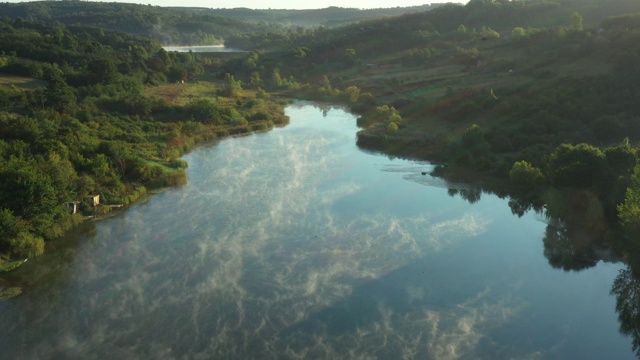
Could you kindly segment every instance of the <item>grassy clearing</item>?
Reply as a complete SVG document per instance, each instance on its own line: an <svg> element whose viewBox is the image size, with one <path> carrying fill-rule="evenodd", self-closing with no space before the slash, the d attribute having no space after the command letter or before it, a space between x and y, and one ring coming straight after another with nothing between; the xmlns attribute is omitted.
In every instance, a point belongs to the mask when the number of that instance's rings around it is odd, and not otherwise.
<svg viewBox="0 0 640 360"><path fill-rule="evenodd" d="M201 98L217 98L217 91L218 89L214 83L203 81L198 81L196 82L167 84L158 86L150 87L146 90L146 95L163 99L170 104L184 106L194 99Z"/></svg>
<svg viewBox="0 0 640 360"><path fill-rule="evenodd" d="M236 102L237 98L224 97L217 95L220 88L215 83L207 81L196 81L196 82L168 84L146 88L146 95L163 99L169 104L182 106L186 105L193 100L201 98L208 98L215 99L218 104L222 106L234 106ZM243 90L239 96L242 98L250 98L255 96L255 91L251 90Z"/></svg>
<svg viewBox="0 0 640 360"><path fill-rule="evenodd" d="M169 103L179 103L185 99L186 97L185 93L187 89L188 85L180 83L174 84L168 84L156 86L147 88L146 95L163 99Z"/></svg>
<svg viewBox="0 0 640 360"><path fill-rule="evenodd" d="M34 78L12 75L8 74L0 73L0 86L9 87L15 86L16 88L31 89L42 88L46 86L46 82Z"/></svg>

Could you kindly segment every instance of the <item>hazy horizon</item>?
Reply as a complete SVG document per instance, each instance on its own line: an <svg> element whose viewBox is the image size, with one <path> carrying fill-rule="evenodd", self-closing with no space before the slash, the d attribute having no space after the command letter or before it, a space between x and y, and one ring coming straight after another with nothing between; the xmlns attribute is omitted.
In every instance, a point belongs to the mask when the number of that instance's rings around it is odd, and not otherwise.
<svg viewBox="0 0 640 360"><path fill-rule="evenodd" d="M320 9L330 7L355 8L363 9L384 8L405 7L416 6L433 3L465 3L469 0L436 1L430 2L422 0L402 0L394 3L391 7L387 1L377 0L351 0L347 6L344 1L334 0L322 0L314 2L302 2L290 0L272 0L268 1L262 0L224 0L213 2L202 0L183 1L177 0L158 0L146 1L134 0L128 1L114 1L120 3L147 4L164 7L202 7L215 9L220 8L280 9ZM6 0L5 2L13 3L26 2L34 2L36 1Z"/></svg>

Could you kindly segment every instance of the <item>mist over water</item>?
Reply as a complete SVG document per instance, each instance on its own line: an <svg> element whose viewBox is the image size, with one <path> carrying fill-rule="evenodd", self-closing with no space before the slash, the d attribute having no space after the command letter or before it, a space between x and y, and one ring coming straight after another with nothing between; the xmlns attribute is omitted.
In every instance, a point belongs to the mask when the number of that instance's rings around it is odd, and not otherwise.
<svg viewBox="0 0 640 360"><path fill-rule="evenodd" d="M244 50L228 47L221 45L166 45L162 47L167 51L186 52L200 52L209 53L232 52L244 52Z"/></svg>
<svg viewBox="0 0 640 360"><path fill-rule="evenodd" d="M519 218L512 216L506 200L487 195L473 205L446 192L452 184L420 174L432 165L363 152L355 146L355 117L337 108L321 109L308 103L297 103L287 108L291 125L265 133L225 140L214 146L198 149L185 157L190 164L188 185L168 190L126 210L124 215L96 223L95 230L81 235L73 245L31 261L17 271L29 280L23 295L0 304L0 353L11 359L113 359L320 359L498 359L633 358L629 339L620 335L609 288L621 265L605 263L578 273L553 270L542 255L545 226L533 213Z"/></svg>

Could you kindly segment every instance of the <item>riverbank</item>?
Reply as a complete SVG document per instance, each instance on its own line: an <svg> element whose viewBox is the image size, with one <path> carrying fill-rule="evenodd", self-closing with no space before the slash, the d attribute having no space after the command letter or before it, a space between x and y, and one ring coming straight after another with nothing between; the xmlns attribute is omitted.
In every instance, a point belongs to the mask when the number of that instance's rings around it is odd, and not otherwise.
<svg viewBox="0 0 640 360"><path fill-rule="evenodd" d="M201 81L186 84L180 83L148 88L147 101L163 103L145 118L95 118L90 121L90 125L101 130L90 136L102 137L97 160L93 160L96 173L85 177L89 187L84 190L100 196L100 206L90 206L80 202L76 204L80 214L96 216L98 212L103 215L108 214L114 204L126 206L137 202L146 196L148 191L169 186L177 186L186 182L185 168L189 165L179 158L196 147L229 137L246 135L251 133L267 131L277 126L285 126L289 120L284 114L283 107L288 101L282 100L259 99L257 91L243 90L230 97L219 94L222 85ZM41 254L45 248L42 237L26 237L33 243L5 248L12 265L2 266L3 271L13 270L21 259ZM54 241L72 228L66 205L60 205L55 223L45 236L47 241ZM106 141L104 129L116 129L120 126L128 129L128 136ZM64 163L57 168L63 167L67 172L66 176L73 178L74 168L68 163ZM97 170L97 161L101 161L102 170ZM81 130L91 133L90 127L85 127ZM81 195L74 197L84 199Z"/></svg>

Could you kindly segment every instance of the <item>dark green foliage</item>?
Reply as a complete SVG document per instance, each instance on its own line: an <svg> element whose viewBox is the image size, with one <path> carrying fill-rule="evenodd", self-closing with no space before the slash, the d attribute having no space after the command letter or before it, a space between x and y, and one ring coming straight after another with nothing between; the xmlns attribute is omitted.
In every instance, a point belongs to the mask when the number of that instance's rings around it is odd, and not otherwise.
<svg viewBox="0 0 640 360"><path fill-rule="evenodd" d="M609 147L604 149L607 166L605 174L606 178L606 185L603 190L603 194L608 194L607 198L610 199L612 209L617 204L622 203L624 194L624 190L628 185L630 179L638 162L638 149L631 146L627 137L621 144Z"/></svg>
<svg viewBox="0 0 640 360"><path fill-rule="evenodd" d="M9 240L17 237L19 233L25 232L29 232L30 230L28 223L14 216L12 211L3 207L0 211L0 231L3 235L0 239L0 252L4 253L11 251L11 244Z"/></svg>
<svg viewBox="0 0 640 360"><path fill-rule="evenodd" d="M35 236L34 234L27 232L20 232L14 237L9 239L9 244L11 249L10 253L16 257L21 258L29 258L33 257L38 256L44 253L44 242L43 238Z"/></svg>
<svg viewBox="0 0 640 360"><path fill-rule="evenodd" d="M486 141L484 132L478 125L474 124L465 131L459 142L453 145L453 149L451 150L453 162L460 166L466 166L478 170L486 170L491 166L492 154L489 143Z"/></svg>
<svg viewBox="0 0 640 360"><path fill-rule="evenodd" d="M188 79L188 70L183 68L173 65L169 67L168 71L167 78L169 82L182 82Z"/></svg>
<svg viewBox="0 0 640 360"><path fill-rule="evenodd" d="M97 84L108 84L114 82L117 78L118 73L116 65L112 59L104 58L96 58L89 62L88 68L90 83Z"/></svg>
<svg viewBox="0 0 640 360"><path fill-rule="evenodd" d="M532 165L526 161L516 161L509 172L509 176L510 180L518 186L526 189L530 189L542 185L545 181L545 177L541 170L536 168Z"/></svg>
<svg viewBox="0 0 640 360"><path fill-rule="evenodd" d="M51 108L59 112L67 112L71 113L75 110L76 98L71 88L67 85L62 72L56 65L47 69L44 75L44 80L46 80L48 84L44 92L45 104L46 107Z"/></svg>
<svg viewBox="0 0 640 360"><path fill-rule="evenodd" d="M32 2L16 4L6 3L0 4L0 13L7 17L25 19L29 21L36 21L57 22L61 24L90 26L130 33L155 39L165 44L221 44L223 38L232 34L253 31L262 27L240 21L213 15L207 15L200 12L191 12L153 6L130 4L69 1L59 2ZM70 36L63 31L59 31L54 34L53 38L55 45L63 45L71 50L78 50L77 38ZM115 37L108 41L101 41L101 44L112 46L123 39Z"/></svg>
<svg viewBox="0 0 640 360"><path fill-rule="evenodd" d="M31 222L36 230L44 231L47 227L52 225L54 214L51 210L60 205L57 203L58 197L57 191L54 187L51 178L38 170L34 165L21 161L11 161L0 170L0 202L4 208L9 209L15 216L20 217Z"/></svg>
<svg viewBox="0 0 640 360"><path fill-rule="evenodd" d="M209 99L200 99L192 101L187 107L187 110L194 121L208 123L214 124L221 125L225 122L222 116L221 110L215 102Z"/></svg>
<svg viewBox="0 0 640 360"><path fill-rule="evenodd" d="M627 227L632 236L637 237L640 233L640 166L636 166L625 194L624 200L625 201L618 206L618 215L623 224Z"/></svg>
<svg viewBox="0 0 640 360"><path fill-rule="evenodd" d="M606 159L604 153L596 147L582 143L577 145L563 144L557 148L555 152L551 155L547 172L551 182L554 186L580 188L584 188L601 185L606 169Z"/></svg>

